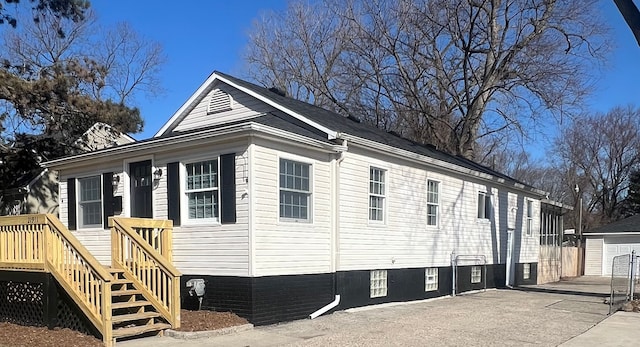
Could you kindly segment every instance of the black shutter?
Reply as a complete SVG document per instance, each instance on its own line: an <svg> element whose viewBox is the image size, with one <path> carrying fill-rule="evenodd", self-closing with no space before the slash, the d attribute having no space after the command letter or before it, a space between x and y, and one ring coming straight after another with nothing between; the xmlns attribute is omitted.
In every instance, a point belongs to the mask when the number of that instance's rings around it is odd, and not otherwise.
<svg viewBox="0 0 640 347"><path fill-rule="evenodd" d="M68 230L76 230L76 182L75 178L69 178L67 181L67 196L68 218Z"/></svg>
<svg viewBox="0 0 640 347"><path fill-rule="evenodd" d="M108 227L108 217L112 216L114 215L113 196L113 189L112 184L113 172L108 172L103 174L102 186L103 198L103 224L105 229L109 228Z"/></svg>
<svg viewBox="0 0 640 347"><path fill-rule="evenodd" d="M220 188L221 186L221 224L236 223L236 197L235 174L235 153L222 155L220 158L221 178Z"/></svg>
<svg viewBox="0 0 640 347"><path fill-rule="evenodd" d="M179 163L177 162L167 163L167 179L168 185L167 189L168 209L168 219L172 220L174 226L180 226L180 192L179 169Z"/></svg>

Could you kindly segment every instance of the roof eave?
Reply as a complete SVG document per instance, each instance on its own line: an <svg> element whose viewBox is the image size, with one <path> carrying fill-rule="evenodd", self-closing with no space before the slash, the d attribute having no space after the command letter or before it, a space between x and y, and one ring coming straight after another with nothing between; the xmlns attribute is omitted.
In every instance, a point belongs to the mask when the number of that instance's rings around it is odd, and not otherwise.
<svg viewBox="0 0 640 347"><path fill-rule="evenodd" d="M339 133L338 138L346 139L351 143L361 144L371 150L391 155L415 162L437 166L445 170L456 173L497 183L506 186L514 187L515 189L543 197L547 194L543 191L538 189L525 187L525 185L517 182L510 182L505 179L471 169L467 168L434 158L405 150L399 148L345 133Z"/></svg>

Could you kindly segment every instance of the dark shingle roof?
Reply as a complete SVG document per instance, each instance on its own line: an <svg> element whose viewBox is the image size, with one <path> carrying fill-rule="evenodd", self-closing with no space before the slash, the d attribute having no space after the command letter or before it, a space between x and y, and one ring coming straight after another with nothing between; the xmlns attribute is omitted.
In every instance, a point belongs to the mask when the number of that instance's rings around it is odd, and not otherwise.
<svg viewBox="0 0 640 347"><path fill-rule="evenodd" d="M289 97L283 96L268 89L223 73L216 71L214 73L232 82L300 114L319 124L336 131L359 137L443 161L510 181L510 182L522 184L530 188L532 187L483 165L459 156L455 156L436 149L434 146L419 144L375 127L325 109Z"/></svg>
<svg viewBox="0 0 640 347"><path fill-rule="evenodd" d="M640 232L640 214L631 216L621 220L599 227L591 230L585 231L585 234L594 233L615 233L636 232Z"/></svg>

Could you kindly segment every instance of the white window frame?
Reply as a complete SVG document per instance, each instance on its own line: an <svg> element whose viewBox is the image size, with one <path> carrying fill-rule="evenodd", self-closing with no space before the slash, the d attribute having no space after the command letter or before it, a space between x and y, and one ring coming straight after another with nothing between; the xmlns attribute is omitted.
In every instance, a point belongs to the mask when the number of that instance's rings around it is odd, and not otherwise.
<svg viewBox="0 0 640 347"><path fill-rule="evenodd" d="M425 268L425 292L438 290L438 268L430 267L432 268Z"/></svg>
<svg viewBox="0 0 640 347"><path fill-rule="evenodd" d="M478 198L477 205L477 218L481 220L490 220L492 208L491 203L491 198L490 194L484 191L478 191L477 198Z"/></svg>
<svg viewBox="0 0 640 347"><path fill-rule="evenodd" d="M474 284L481 283L482 281L482 266L474 265L475 266L471 266L471 283Z"/></svg>
<svg viewBox="0 0 640 347"><path fill-rule="evenodd" d="M101 174L97 174L76 178L76 213L77 229L102 229L104 226L104 213L103 178ZM98 182L98 192L100 196L99 200L94 200L82 201L82 181L97 178ZM94 204L99 201L100 209L100 223L96 224L85 224L83 214L84 216L83 205L86 204Z"/></svg>
<svg viewBox="0 0 640 347"><path fill-rule="evenodd" d="M426 192L427 196L426 197L426 204L427 208L426 213L427 221L426 219L427 226L432 227L439 227L440 207L441 185L441 181L431 179L427 179L426 187L427 187ZM435 207L435 220L434 224L430 224L430 214L429 214L431 205ZM430 183L434 183L436 188L435 197L435 202L430 201L430 196L435 192L431 192L429 188L430 187Z"/></svg>
<svg viewBox="0 0 640 347"><path fill-rule="evenodd" d="M220 206L220 159L218 155L214 157L200 158L182 162L180 164L180 168L181 172L180 176L181 196L181 216L182 223L186 225L203 224L219 224L221 207ZM216 186L214 187L191 189L188 188L188 174L187 165L209 162L210 161L216 161ZM190 218L189 207L189 194L212 191L215 192L215 197L217 197L217 205L214 205L213 217L207 218Z"/></svg>
<svg viewBox="0 0 640 347"><path fill-rule="evenodd" d="M278 174L277 178L278 186L278 211L279 221L290 222L305 222L309 223L312 222L312 210L313 212L312 203L313 181L313 164L296 158L280 157L278 160ZM301 189L297 189L294 187L282 187L281 174L282 165L287 162L290 162L294 164L302 165L308 167L308 177L305 178L308 180L308 190ZM283 215L282 204L283 204L282 197L283 192L288 193L306 195L306 218L291 216L291 217ZM295 172L292 177L294 180L294 186L296 177ZM301 180L306 177L300 176Z"/></svg>
<svg viewBox="0 0 640 347"><path fill-rule="evenodd" d="M370 298L385 297L387 296L388 286L387 288L388 282L387 283L388 275L387 270L370 270Z"/></svg>
<svg viewBox="0 0 640 347"><path fill-rule="evenodd" d="M523 280L527 280L530 279L531 271L531 264L529 263L524 263L523 266Z"/></svg>
<svg viewBox="0 0 640 347"><path fill-rule="evenodd" d="M526 205L526 235L528 236L532 236L533 234L533 201L529 199L525 199Z"/></svg>
<svg viewBox="0 0 640 347"><path fill-rule="evenodd" d="M388 180L387 170L376 166L369 166L369 174L368 215L369 222L376 223L385 223L386 219L386 209L387 200L386 196ZM381 206L373 206L372 203L374 201L380 202ZM383 179L376 179L375 174L377 172L381 174L377 176ZM375 214L377 218L373 219L373 211L377 211ZM378 188L376 192L376 187Z"/></svg>

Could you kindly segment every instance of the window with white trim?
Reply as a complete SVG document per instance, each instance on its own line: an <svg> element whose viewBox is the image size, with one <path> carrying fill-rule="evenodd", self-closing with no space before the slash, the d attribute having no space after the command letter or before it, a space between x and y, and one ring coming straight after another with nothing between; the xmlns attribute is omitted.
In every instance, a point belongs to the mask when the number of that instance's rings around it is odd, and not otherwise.
<svg viewBox="0 0 640 347"><path fill-rule="evenodd" d="M369 196L369 220L374 221L384 221L385 195L385 180L386 170L374 167L370 167L370 180L369 185L370 189Z"/></svg>
<svg viewBox="0 0 640 347"><path fill-rule="evenodd" d="M103 227L102 204L102 189L101 176L97 175L78 179L79 196L78 203L79 210L78 217L78 222L79 228L92 228Z"/></svg>
<svg viewBox="0 0 640 347"><path fill-rule="evenodd" d="M379 297L383 297L387 295L387 270L370 270L370 297L373 298Z"/></svg>
<svg viewBox="0 0 640 347"><path fill-rule="evenodd" d="M280 199L279 206L280 211L279 214L281 218L297 220L310 220L310 214L311 180L310 173L311 165L305 163L284 159L280 159L279 176Z"/></svg>
<svg viewBox="0 0 640 347"><path fill-rule="evenodd" d="M438 268L426 268L425 271L425 291L433 291L438 289Z"/></svg>
<svg viewBox="0 0 640 347"><path fill-rule="evenodd" d="M185 187L185 192L187 200L187 216L189 220L208 220L217 221L219 217L219 176L218 159L202 161L185 164L185 178L186 182Z"/></svg>
<svg viewBox="0 0 640 347"><path fill-rule="evenodd" d="M482 267L480 266L472 266L471 269L471 283L473 284L477 283L480 283L482 279Z"/></svg>
<svg viewBox="0 0 640 347"><path fill-rule="evenodd" d="M432 226L438 226L439 197L439 181L427 180L427 225Z"/></svg>
<svg viewBox="0 0 640 347"><path fill-rule="evenodd" d="M478 201L477 218L482 219L490 219L491 203L490 196L485 192L478 192Z"/></svg>
<svg viewBox="0 0 640 347"><path fill-rule="evenodd" d="M526 280L530 279L531 268L531 264L529 263L524 263L523 266L523 279Z"/></svg>
<svg viewBox="0 0 640 347"><path fill-rule="evenodd" d="M526 222L526 235L530 236L532 235L533 227L533 201L531 200L526 200L526 217L527 215Z"/></svg>

